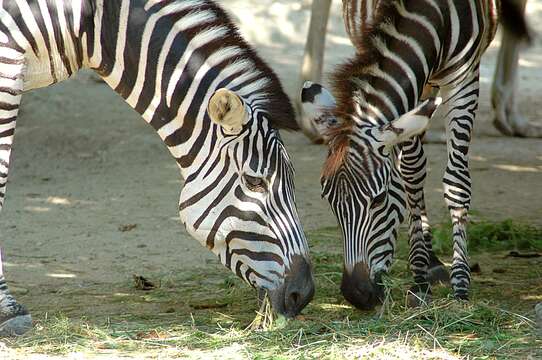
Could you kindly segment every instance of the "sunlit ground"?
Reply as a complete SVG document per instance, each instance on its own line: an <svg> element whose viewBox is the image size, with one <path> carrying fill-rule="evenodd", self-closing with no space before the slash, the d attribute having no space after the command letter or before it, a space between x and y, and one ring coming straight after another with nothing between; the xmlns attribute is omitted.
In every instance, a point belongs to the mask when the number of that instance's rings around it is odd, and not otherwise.
<svg viewBox="0 0 542 360"><path fill-rule="evenodd" d="M341 272L341 242L336 228L323 229L310 233L317 286L316 297L299 318L280 325L275 324L265 331L251 331L247 329L255 314L256 305L254 292L224 270L215 267L204 273L185 274L181 277L168 274L151 280L160 287L150 291L136 290L130 280L107 289L79 289L49 296L62 299L59 313L34 312L35 329L19 339L6 341L0 352L6 358L36 357L40 354L62 358L86 358L90 357L117 358L129 356L139 358L277 358L282 359L305 358L345 358L450 359L467 357L532 359L542 357L542 339L536 338L533 305L542 299L542 258L518 258L506 256L512 248L523 254L542 250L542 230L508 221L496 224L482 222L470 226L471 245L474 250L472 260L479 263L482 272L474 274L472 300L469 304L452 301L448 287L437 287L434 292L434 300L430 305L415 309L405 308L405 293L410 281L407 269L405 239L400 239L401 249L391 275L386 281L389 291L385 304L376 311L364 313L354 309L343 300L339 292ZM448 236L449 225L436 228L436 250L449 254Z"/></svg>

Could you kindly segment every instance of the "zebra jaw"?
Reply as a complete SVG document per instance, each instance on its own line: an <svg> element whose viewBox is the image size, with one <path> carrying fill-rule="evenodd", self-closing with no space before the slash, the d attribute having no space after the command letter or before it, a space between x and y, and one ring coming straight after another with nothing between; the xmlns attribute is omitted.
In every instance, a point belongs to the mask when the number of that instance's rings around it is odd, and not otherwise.
<svg viewBox="0 0 542 360"><path fill-rule="evenodd" d="M243 100L234 92L228 89L221 88L213 94L209 102L208 109L208 113L212 121L221 127L226 135L237 135L241 133L243 126L247 123L248 115Z"/></svg>

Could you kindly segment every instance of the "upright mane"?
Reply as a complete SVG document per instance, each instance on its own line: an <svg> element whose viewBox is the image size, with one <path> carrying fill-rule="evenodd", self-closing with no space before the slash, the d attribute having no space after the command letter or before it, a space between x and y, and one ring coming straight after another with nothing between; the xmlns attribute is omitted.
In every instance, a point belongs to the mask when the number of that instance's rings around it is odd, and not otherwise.
<svg viewBox="0 0 542 360"><path fill-rule="evenodd" d="M356 114L355 106L358 96L359 87L354 80L364 74L367 68L372 65L378 66L379 62L382 58L374 43L375 38L386 39L379 25L383 23L394 23L399 16L396 9L395 4L398 0L379 0L372 25L364 26L358 37L353 40L356 51L354 57L337 66L330 76L333 91L336 101L336 106L332 113L335 117L341 119L341 125L337 126L327 134L329 141L330 154L325 162L322 176L329 177L336 173L346 159L350 136L354 127L354 118Z"/></svg>

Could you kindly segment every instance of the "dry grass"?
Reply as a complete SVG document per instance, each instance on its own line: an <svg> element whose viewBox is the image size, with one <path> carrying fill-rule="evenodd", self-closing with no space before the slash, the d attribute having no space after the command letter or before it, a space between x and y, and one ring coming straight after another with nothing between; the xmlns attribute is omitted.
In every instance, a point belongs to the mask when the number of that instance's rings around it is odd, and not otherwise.
<svg viewBox="0 0 542 360"><path fill-rule="evenodd" d="M280 320L267 324L267 330L253 331L249 327L257 309L256 294L231 275L216 267L210 267L207 272L181 276L161 275L161 288L147 292L131 289L131 283L121 284L106 297L93 302L92 296L73 297L77 310L53 314L35 312L36 328L26 336L5 342L6 346L0 348L0 358L31 358L42 354L62 358L110 358L132 357L141 358L300 359L382 359L417 359L494 358L513 359L542 358L542 340L535 337L533 304L542 300L542 259L506 259L503 252L475 255L483 271L475 276L471 303L461 303L451 299L449 288L435 288L434 301L429 306L413 309L405 308L405 292L410 280L405 260L397 260L387 284L388 296L384 305L376 312L365 313L356 310L344 302L339 292L341 272L341 242L337 229L323 229L310 234L316 273L317 289L316 298L298 319L286 322ZM404 259L406 250L402 245L398 258ZM496 266L507 270L503 273L493 273ZM93 309L108 308L107 315ZM535 240L533 250L540 250ZM80 318L81 312L89 317Z"/></svg>

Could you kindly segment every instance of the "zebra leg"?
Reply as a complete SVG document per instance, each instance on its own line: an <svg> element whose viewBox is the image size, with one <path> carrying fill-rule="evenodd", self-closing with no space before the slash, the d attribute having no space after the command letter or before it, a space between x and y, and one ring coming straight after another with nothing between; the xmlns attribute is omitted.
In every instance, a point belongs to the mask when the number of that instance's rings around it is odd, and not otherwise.
<svg viewBox="0 0 542 360"><path fill-rule="evenodd" d="M441 284L446 284L450 283L450 275L446 267L442 261L437 257L433 250L432 244L433 240L433 236L431 227L429 223L426 209L425 204L425 199L423 198L421 202L421 216L423 236L425 243L426 248L429 255L428 276L427 281L432 285L440 283Z"/></svg>
<svg viewBox="0 0 542 360"><path fill-rule="evenodd" d="M12 49L3 50L0 47L0 168L0 212L4 204L10 157L17 116L23 88L23 75L24 61L22 56L15 56ZM0 252L0 337L19 335L23 334L31 328L32 324L31 317L25 307L17 303L8 288L3 272L1 250Z"/></svg>
<svg viewBox="0 0 542 360"><path fill-rule="evenodd" d="M493 125L504 135L511 136L537 138L542 138L542 126L528 121L521 113L517 105L517 95L519 72L519 55L521 44L516 35L512 33L505 27L503 29L502 39L500 48L491 91L491 102L494 113ZM520 9L525 13L526 0L519 0L518 3Z"/></svg>
<svg viewBox="0 0 542 360"><path fill-rule="evenodd" d="M453 261L451 271L451 282L455 298L467 300L470 281L470 269L468 260L466 228L471 199L471 178L469 168L468 152L472 135L473 123L478 105L479 89L479 69L477 69L459 84L445 88L443 94L445 108L448 143L447 141L448 159L447 166L443 177L444 197L452 219L453 254Z"/></svg>
<svg viewBox="0 0 542 360"><path fill-rule="evenodd" d="M414 284L411 288L408 295L408 306L419 306L431 300L431 291L428 280L428 271L430 255L426 246L426 242L424 238L422 215L425 209L424 196L424 187L426 175L426 164L427 162L421 138L417 136L403 145L401 155L401 161L400 170L404 183L409 209L409 243L410 247L409 258L410 267L414 278Z"/></svg>

